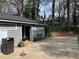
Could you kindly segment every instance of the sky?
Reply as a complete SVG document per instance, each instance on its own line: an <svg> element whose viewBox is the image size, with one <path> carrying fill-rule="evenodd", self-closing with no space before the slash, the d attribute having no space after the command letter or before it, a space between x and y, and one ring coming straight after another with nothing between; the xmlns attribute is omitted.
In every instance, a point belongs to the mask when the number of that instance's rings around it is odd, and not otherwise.
<svg viewBox="0 0 79 59"><path fill-rule="evenodd" d="M48 18L50 14L51 16L52 12L52 0L43 0L42 4L40 4L40 15L44 15L44 11L45 13ZM55 16L58 16L58 13L56 7L58 7L60 1L61 2L63 0L55 0Z"/></svg>
<svg viewBox="0 0 79 59"><path fill-rule="evenodd" d="M45 11L46 16L48 17L52 12L51 13L52 9L52 2L51 4L52 0L44 0L40 5L40 13L39 14L43 16Z"/></svg>

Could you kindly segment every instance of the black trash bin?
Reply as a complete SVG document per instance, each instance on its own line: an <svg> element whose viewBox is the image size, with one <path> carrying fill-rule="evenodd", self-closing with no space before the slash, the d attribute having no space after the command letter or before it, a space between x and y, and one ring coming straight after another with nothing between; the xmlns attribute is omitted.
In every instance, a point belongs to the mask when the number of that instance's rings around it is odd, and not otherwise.
<svg viewBox="0 0 79 59"><path fill-rule="evenodd" d="M7 55L13 53L14 51L14 38L3 38L2 40L1 51L2 53ZM8 39L8 40L7 41L7 39Z"/></svg>

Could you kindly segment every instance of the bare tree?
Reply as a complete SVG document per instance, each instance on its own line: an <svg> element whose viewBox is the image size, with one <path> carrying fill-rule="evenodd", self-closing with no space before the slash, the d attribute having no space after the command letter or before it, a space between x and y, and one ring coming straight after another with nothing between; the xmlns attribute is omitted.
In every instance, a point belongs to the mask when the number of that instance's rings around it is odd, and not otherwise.
<svg viewBox="0 0 79 59"><path fill-rule="evenodd" d="M6 0L0 0L0 11L1 13L2 9L6 3L8 1Z"/></svg>
<svg viewBox="0 0 79 59"><path fill-rule="evenodd" d="M17 11L17 15L21 16L23 11L23 9L25 5L23 4L27 3L23 1L25 0L14 0L14 2L16 5Z"/></svg>

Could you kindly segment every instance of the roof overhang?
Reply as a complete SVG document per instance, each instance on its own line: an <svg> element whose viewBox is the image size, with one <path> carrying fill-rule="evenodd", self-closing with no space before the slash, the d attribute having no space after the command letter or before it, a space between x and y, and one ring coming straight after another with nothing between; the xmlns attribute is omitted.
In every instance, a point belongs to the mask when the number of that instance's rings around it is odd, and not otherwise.
<svg viewBox="0 0 79 59"><path fill-rule="evenodd" d="M28 19L23 17L10 15L2 14L0 14L0 23L7 23L5 22L10 23L14 23L22 25L26 25L35 26L45 26L47 25L40 22ZM10 16L11 16L11 17L10 18Z"/></svg>

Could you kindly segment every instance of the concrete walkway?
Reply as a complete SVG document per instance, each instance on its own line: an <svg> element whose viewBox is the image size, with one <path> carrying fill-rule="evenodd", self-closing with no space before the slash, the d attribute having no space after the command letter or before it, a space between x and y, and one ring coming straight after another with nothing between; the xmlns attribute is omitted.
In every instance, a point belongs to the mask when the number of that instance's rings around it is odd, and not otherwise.
<svg viewBox="0 0 79 59"><path fill-rule="evenodd" d="M78 41L76 36L74 37L64 36L66 37L62 36L60 37L51 37L44 40L43 40L36 42L33 43L28 45L28 46L21 48L15 48L15 49L14 53L13 53L9 55L2 55L4 54L0 53L0 59L79 59L79 52ZM24 53L26 53L26 55L24 56L20 56L20 55L22 52L23 49Z"/></svg>

